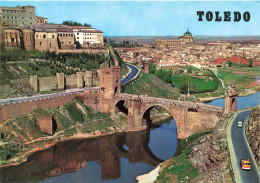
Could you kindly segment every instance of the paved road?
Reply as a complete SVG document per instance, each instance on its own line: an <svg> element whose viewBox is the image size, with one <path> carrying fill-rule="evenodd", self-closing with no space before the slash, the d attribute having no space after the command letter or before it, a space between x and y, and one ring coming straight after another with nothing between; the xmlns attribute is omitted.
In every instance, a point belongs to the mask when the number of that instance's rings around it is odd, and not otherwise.
<svg viewBox="0 0 260 183"><path fill-rule="evenodd" d="M233 170L237 169L238 170L241 177L242 182L245 183L259 183L260 179L257 167L256 166L254 162L253 164L253 157L251 157L250 151L246 141L245 135L244 130L245 132L245 123L247 120L251 111L247 110L239 113L234 120L231 127L231 137L234 148L236 159L236 165L232 165L238 167ZM251 163L251 170L242 170L240 164L240 159L249 159ZM238 121L242 121L243 122L243 126L244 127L240 128L237 127Z"/></svg>
<svg viewBox="0 0 260 183"><path fill-rule="evenodd" d="M78 93L79 92L83 92L84 89L73 89L75 90L64 91L66 92L54 93L41 95L37 95L29 97L20 97L16 98L2 99L0 101L0 108L1 106L1 105L11 103L26 102L24 101L36 100L45 98L58 96L62 96L70 94Z"/></svg>
<svg viewBox="0 0 260 183"><path fill-rule="evenodd" d="M121 80L121 85L124 85L133 79L137 76L139 71L138 68L137 68L134 66L130 64L126 63L126 65L131 71L127 76L126 78L125 76L125 78Z"/></svg>

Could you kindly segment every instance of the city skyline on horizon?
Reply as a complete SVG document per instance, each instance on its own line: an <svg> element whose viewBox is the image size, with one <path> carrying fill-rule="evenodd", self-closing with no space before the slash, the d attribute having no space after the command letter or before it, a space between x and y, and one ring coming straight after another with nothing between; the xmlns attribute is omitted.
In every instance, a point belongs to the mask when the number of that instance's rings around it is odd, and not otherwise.
<svg viewBox="0 0 260 183"><path fill-rule="evenodd" d="M84 1L82 2L78 1L74 2L66 1L0 1L0 6L5 6L14 7L18 5L24 6L28 5L32 5L36 7L36 16L42 16L48 18L49 23L61 23L66 20L71 20L77 22L90 24L93 27L104 32L104 36L137 36L167 36L179 36L186 32L187 28L195 36L256 36L260 35L260 22L258 21L260 18L260 11L256 11L260 9L260 2L256 1L243 1L236 2L232 1L228 2L216 2L186 1L182 2L174 1L162 1L158 2L150 1L133 2L127 1ZM251 18L249 22L244 22L243 19L239 22L209 22L205 20L201 22L198 21L197 11L220 11L220 15L223 15L223 11L238 11L242 13L246 11L250 12ZM231 14L231 20L233 20L232 12Z"/></svg>

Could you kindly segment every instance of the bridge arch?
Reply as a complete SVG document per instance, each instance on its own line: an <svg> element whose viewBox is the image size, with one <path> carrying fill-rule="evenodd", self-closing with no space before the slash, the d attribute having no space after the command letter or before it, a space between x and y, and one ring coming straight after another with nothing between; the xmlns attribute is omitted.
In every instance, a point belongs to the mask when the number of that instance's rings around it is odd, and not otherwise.
<svg viewBox="0 0 260 183"><path fill-rule="evenodd" d="M127 115L128 115L128 111L127 104L128 106L127 100L119 100L117 101L116 101L115 105L115 109L116 113L121 112L122 112Z"/></svg>
<svg viewBox="0 0 260 183"><path fill-rule="evenodd" d="M178 130L177 121L177 120L175 116L167 106L163 106L162 104L152 104L148 106L142 111L141 120L142 120L141 124L142 128L145 127L150 127L151 125L152 120L150 118L150 114L151 110L155 107L160 107L165 109L171 114L175 121L177 128Z"/></svg>

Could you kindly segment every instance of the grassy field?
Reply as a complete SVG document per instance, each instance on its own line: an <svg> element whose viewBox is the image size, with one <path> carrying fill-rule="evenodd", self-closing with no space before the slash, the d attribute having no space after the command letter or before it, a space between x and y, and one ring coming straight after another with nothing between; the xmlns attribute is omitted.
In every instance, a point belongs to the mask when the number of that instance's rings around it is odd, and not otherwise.
<svg viewBox="0 0 260 183"><path fill-rule="evenodd" d="M155 182L158 183L164 183L169 182L167 183L176 182L190 182L201 173L196 168L192 166L189 160L189 155L192 148L197 142L199 138L200 137L204 135L213 132L211 131L206 131L204 132L198 133L191 136L183 140L182 141L182 152L179 156L172 158L163 164L167 164L162 168L161 168L160 172Z"/></svg>
<svg viewBox="0 0 260 183"><path fill-rule="evenodd" d="M197 93L213 91L217 89L219 84L218 80L217 83L213 78L203 79L193 77L189 76L183 76L179 75L181 76L174 76L172 77L172 81L177 88L179 88L181 87L183 83L182 82L184 77L188 77L188 78L190 81L189 85L190 89L190 93Z"/></svg>
<svg viewBox="0 0 260 183"><path fill-rule="evenodd" d="M146 95L154 97L164 98L173 99L177 99L180 97L180 93L174 91L174 88L164 82L160 79L154 75L150 74L142 73L136 80L131 83L127 85L124 92L126 93L133 94Z"/></svg>
<svg viewBox="0 0 260 183"><path fill-rule="evenodd" d="M246 86L254 82L257 78L259 79L260 72L260 68L252 67L254 68L246 67L242 67L240 68L223 68L219 70L218 75L224 82L226 86L234 83L238 89L242 89L247 87Z"/></svg>

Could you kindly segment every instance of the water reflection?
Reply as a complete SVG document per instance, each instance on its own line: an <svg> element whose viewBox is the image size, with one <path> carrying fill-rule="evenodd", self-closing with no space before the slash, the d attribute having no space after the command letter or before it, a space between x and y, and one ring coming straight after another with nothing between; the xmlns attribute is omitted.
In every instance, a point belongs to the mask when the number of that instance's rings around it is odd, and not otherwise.
<svg viewBox="0 0 260 183"><path fill-rule="evenodd" d="M46 182L69 182L73 181L80 182L108 182L112 181L119 182L125 181L130 182L135 182L135 177L138 175L149 172L157 165L166 159L168 159L174 155L177 147L177 141L176 126L173 119L158 128L139 132L123 133L97 138L89 139L68 141L57 145L47 150L36 153L29 157L28 161L20 165L8 167L0 169L1 179L0 177L0 182L37 182L41 181ZM163 146L161 141L166 141L168 138L168 146ZM158 150L164 152L163 149L169 154L158 153ZM164 132L162 131L162 127L167 130Z"/></svg>
<svg viewBox="0 0 260 183"><path fill-rule="evenodd" d="M254 94L248 96L238 97L237 105L237 109L241 109L249 107L255 107L255 106L260 104L260 92L258 92ZM208 105L218 106L220 107L224 107L225 101L225 99L221 98L220 99L216 99L212 101L207 102Z"/></svg>

